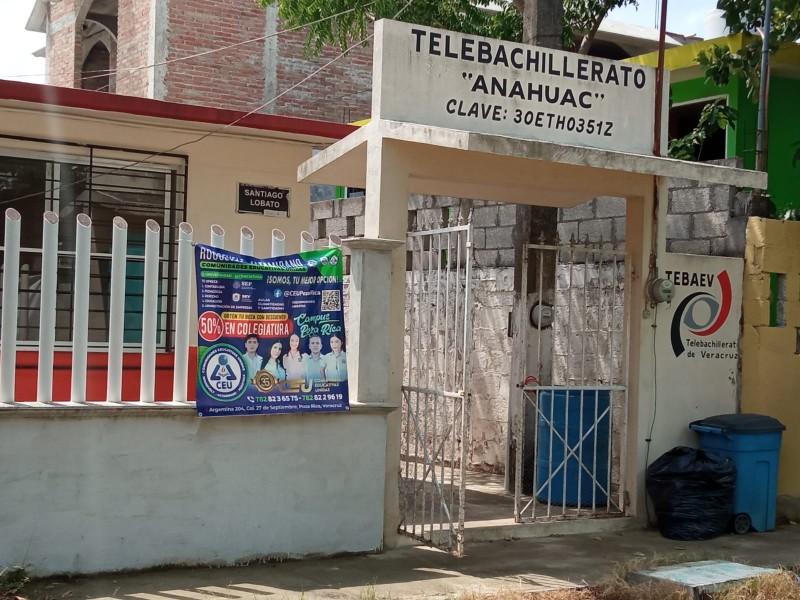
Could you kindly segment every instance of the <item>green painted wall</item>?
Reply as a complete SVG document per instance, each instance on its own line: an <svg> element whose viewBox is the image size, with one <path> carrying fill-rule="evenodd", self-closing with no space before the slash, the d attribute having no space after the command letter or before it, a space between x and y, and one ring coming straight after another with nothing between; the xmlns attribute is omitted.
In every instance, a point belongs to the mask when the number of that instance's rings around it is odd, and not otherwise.
<svg viewBox="0 0 800 600"><path fill-rule="evenodd" d="M791 79L773 76L770 81L769 136L768 156L769 192L779 213L788 208L800 208L800 118L797 114L797 100L800 96L800 80ZM733 81L726 86L721 87L706 83L705 78L699 78L671 84L672 102L676 104L723 95L727 95L729 105L737 109L739 117L735 129L727 128L727 157L741 157L745 168L755 169L755 159L757 116L757 105L749 98L743 82Z"/></svg>
<svg viewBox="0 0 800 600"><path fill-rule="evenodd" d="M798 99L800 99L800 80L772 76L770 82L768 142L768 155L769 191L779 212L789 208L800 208L800 115L798 115Z"/></svg>

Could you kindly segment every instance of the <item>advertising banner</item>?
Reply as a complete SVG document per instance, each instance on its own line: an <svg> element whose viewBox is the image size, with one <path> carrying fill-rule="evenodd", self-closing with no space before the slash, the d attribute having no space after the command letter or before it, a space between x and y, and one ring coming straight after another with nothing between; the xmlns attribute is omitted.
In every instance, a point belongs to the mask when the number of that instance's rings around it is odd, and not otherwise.
<svg viewBox="0 0 800 600"><path fill-rule="evenodd" d="M342 288L342 256L340 248L331 248L268 259L259 259L199 244L195 248L198 301L198 345L197 410L199 416L231 416L307 412L349 411Z"/></svg>

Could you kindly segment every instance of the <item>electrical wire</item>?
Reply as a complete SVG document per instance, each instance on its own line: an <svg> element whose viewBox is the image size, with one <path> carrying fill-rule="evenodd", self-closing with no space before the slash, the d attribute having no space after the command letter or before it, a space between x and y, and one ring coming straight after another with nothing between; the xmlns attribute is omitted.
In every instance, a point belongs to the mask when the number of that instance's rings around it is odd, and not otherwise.
<svg viewBox="0 0 800 600"><path fill-rule="evenodd" d="M123 165L113 170L92 176L88 176L65 185L60 184L52 189L50 193L69 188L82 183L92 182L95 177L106 177L145 163L150 160L200 142L213 135L217 135L234 126L243 120L262 110L286 94L301 86L347 54L355 48L362 45L375 36L371 32L368 36L350 46L304 78L291 86L271 99L252 110L240 116L231 122L225 125L212 130L194 139L182 143L168 149L153 153L137 161ZM11 203L42 195L42 192L36 192L0 202L0 205ZM396 13L393 19L397 18L411 5L414 0L408 0L404 6Z"/></svg>
<svg viewBox="0 0 800 600"><path fill-rule="evenodd" d="M658 373L657 364L657 322L658 304L655 304L653 316L653 322L651 326L653 330L653 342L652 346L653 362L653 415L646 440L645 469L649 467L649 458L651 442L658 411L657 378ZM646 492L645 494L645 505L647 522L648 526L652 525L650 515L649 504Z"/></svg>

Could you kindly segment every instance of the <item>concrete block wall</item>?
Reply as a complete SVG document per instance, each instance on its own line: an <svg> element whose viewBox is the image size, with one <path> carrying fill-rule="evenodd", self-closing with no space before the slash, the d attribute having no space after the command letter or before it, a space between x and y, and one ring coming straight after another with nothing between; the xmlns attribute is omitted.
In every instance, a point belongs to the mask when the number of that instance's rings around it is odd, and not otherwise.
<svg viewBox="0 0 800 600"><path fill-rule="evenodd" d="M473 336L470 389L472 394L470 419L472 435L468 452L468 464L471 469L502 472L505 459L512 341L507 332L508 314L513 310L514 284L514 259L511 233L515 211L515 205L501 205L480 201L471 202L451 197L413 195L409 197L408 228L427 229L456 224L473 209L474 260L472 309ZM364 233L364 196L312 203L310 229L318 247L327 246L327 239L332 233L341 237L362 237ZM349 275L350 262L349 249L345 248L344 274ZM345 307L348 305L348 277L345 281Z"/></svg>
<svg viewBox="0 0 800 600"><path fill-rule="evenodd" d="M466 222L468 213L472 208L474 263L477 268L500 268L513 267L515 261L512 235L516 212L516 205L505 205L477 200L467 201L453 197L412 194L409 199L408 222L409 229L429 229ZM327 245L327 237L333 234L342 237L362 237L364 233L364 197L358 197L314 202L311 206L310 231L319 246ZM349 273L349 251L345 248L345 274Z"/></svg>
<svg viewBox="0 0 800 600"><path fill-rule="evenodd" d="M747 197L740 194L738 189L728 185L714 184L671 178L669 182L668 213L666 227L668 252L720 256L742 256L744 251L742 224L738 215L743 213L743 207L747 202ZM578 206L559 210L559 235L562 242L567 242L572 238L582 242L587 240L595 242L615 240L622 246L625 240L625 201L621 198L599 197ZM708 161L712 164L741 167L740 158Z"/></svg>
<svg viewBox="0 0 800 600"><path fill-rule="evenodd" d="M782 221L759 218L749 218L747 226L747 240L743 291L742 380L741 411L768 415L776 418L786 426L781 445L778 484L778 516L793 520L800 520L800 473L795 466L800 458L800 438L795 433L800 427L800 406L797 401L797 391L800 387L800 222Z"/></svg>
<svg viewBox="0 0 800 600"><path fill-rule="evenodd" d="M508 402L511 395L511 357L513 349L513 339L507 335L508 317L514 307L514 266L504 267L476 268L473 272L473 345L471 349L471 373L469 390L471 394L470 417L471 438L468 453L468 468L476 470L502 473L504 469L508 422Z"/></svg>

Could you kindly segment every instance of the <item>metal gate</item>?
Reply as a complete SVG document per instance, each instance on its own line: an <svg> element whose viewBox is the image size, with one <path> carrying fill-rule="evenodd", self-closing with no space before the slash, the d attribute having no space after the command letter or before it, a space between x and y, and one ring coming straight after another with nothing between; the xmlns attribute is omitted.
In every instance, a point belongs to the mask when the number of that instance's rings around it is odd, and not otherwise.
<svg viewBox="0 0 800 600"><path fill-rule="evenodd" d="M406 275L405 354L402 419L400 497L402 519L398 531L422 541L463 556L464 538L465 474L469 432L469 395L467 388L472 317L471 282L472 227L468 218L466 224L408 233L409 263Z"/></svg>
<svg viewBox="0 0 800 600"><path fill-rule="evenodd" d="M625 289L630 289L624 251L611 244L576 244L574 239L567 245L530 244L524 273L531 273L535 289L529 294L527 277L523 277L523 297L531 302L529 338L525 344L528 354L526 377L520 394L515 436L517 441L516 470L514 517L517 522L532 522L590 517L610 517L625 514L625 462L624 458L627 406L627 367L629 319L624 300Z"/></svg>

